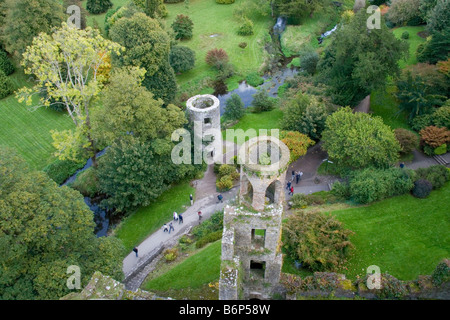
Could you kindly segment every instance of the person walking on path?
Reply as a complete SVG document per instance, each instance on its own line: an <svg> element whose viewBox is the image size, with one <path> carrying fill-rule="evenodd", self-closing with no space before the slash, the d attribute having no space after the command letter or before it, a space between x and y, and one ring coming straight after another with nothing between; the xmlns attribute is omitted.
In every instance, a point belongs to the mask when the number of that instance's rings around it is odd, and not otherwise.
<svg viewBox="0 0 450 320"><path fill-rule="evenodd" d="M168 231L168 227L167 224L164 223L163 228L162 226L163 232L167 232Z"/></svg>
<svg viewBox="0 0 450 320"><path fill-rule="evenodd" d="M138 256L138 249L139 248L135 247L133 248L133 252L135 252L137 258Z"/></svg>
<svg viewBox="0 0 450 320"><path fill-rule="evenodd" d="M292 195L294 194L294 188L292 185L290 188L289 194Z"/></svg>
<svg viewBox="0 0 450 320"><path fill-rule="evenodd" d="M181 212L178 216L179 222L179 224L183 223L183 218Z"/></svg>
<svg viewBox="0 0 450 320"><path fill-rule="evenodd" d="M288 180L286 189L289 190L290 190L291 185L291 181L289 181Z"/></svg>
<svg viewBox="0 0 450 320"><path fill-rule="evenodd" d="M190 194L190 199L191 207L193 204L194 203L192 194Z"/></svg>
<svg viewBox="0 0 450 320"><path fill-rule="evenodd" d="M200 221L202 217L202 212L200 211L198 211L198 216Z"/></svg>
<svg viewBox="0 0 450 320"><path fill-rule="evenodd" d="M176 221L178 220L178 215L175 211L173 214L173 220Z"/></svg>
<svg viewBox="0 0 450 320"><path fill-rule="evenodd" d="M297 185L300 179L300 172L296 172L296 183Z"/></svg>
<svg viewBox="0 0 450 320"><path fill-rule="evenodd" d="M292 176L291 180L292 182L295 178L295 174L296 174L295 170L292 170Z"/></svg>
<svg viewBox="0 0 450 320"><path fill-rule="evenodd" d="M173 226L172 222L170 222L169 225L169 235L172 229L174 232L175 230Z"/></svg>
<svg viewBox="0 0 450 320"><path fill-rule="evenodd" d="M217 197L219 201L217 203L221 202L222 204L223 202L223 197L220 193Z"/></svg>

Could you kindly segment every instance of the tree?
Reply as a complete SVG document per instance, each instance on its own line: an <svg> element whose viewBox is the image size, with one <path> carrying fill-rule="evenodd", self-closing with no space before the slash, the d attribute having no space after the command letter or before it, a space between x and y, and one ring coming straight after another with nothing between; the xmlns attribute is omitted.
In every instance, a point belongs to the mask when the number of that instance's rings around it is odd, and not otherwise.
<svg viewBox="0 0 450 320"><path fill-rule="evenodd" d="M325 127L325 121L328 115L328 109L325 103L318 100L315 96L300 93L299 91L293 98L287 100L284 104L283 117L281 127L285 130L289 130L298 131L316 140L319 140Z"/></svg>
<svg viewBox="0 0 450 320"><path fill-rule="evenodd" d="M393 76L399 73L398 61L407 54L407 43L395 37L385 24L382 17L380 29L367 29L367 21L369 14L364 10L359 10L348 24L338 27L332 42L325 51L324 57L320 62L318 68L322 70L323 81L329 84L331 88L330 93L335 104L342 105L355 105L374 89L383 88L387 76Z"/></svg>
<svg viewBox="0 0 450 320"><path fill-rule="evenodd" d="M422 20L427 21L428 21L429 17L428 17L431 10L436 6L437 0L421 0L420 2L419 9Z"/></svg>
<svg viewBox="0 0 450 320"><path fill-rule="evenodd" d="M273 109L275 105L275 102L264 89L259 89L256 93L252 95L253 98L252 105L254 108L255 112L260 112L269 111Z"/></svg>
<svg viewBox="0 0 450 320"><path fill-rule="evenodd" d="M420 7L421 0L392 0L389 10L387 15L389 20L396 24L405 24L410 21L416 19L422 20L420 18L421 14Z"/></svg>
<svg viewBox="0 0 450 320"><path fill-rule="evenodd" d="M41 102L44 106L48 106L52 99L57 100L61 99L76 127L75 133L70 130L60 132L54 131L52 135L58 156L63 160L80 160L81 155L93 157L93 165L96 166L96 144L91 131L90 111L94 98L98 95L105 79L98 75L100 69L105 63L105 58L112 52L118 53L121 49L119 45L108 40L103 39L98 31L89 27L84 30L71 27L65 23L58 29L50 36L41 32L33 41L32 45L26 50L22 64L26 74L33 74L38 81L33 88L24 87L19 92L19 101L27 100L27 105L32 103L31 94L38 91L45 86L47 90L47 95L41 97Z"/></svg>
<svg viewBox="0 0 450 320"><path fill-rule="evenodd" d="M42 32L49 33L54 26L59 26L66 18L59 0L6 0L4 6L5 14L4 23L1 28L1 38L8 52L18 57L26 50L27 46L31 45L34 37Z"/></svg>
<svg viewBox="0 0 450 320"><path fill-rule="evenodd" d="M448 59L449 55L450 41L450 27L448 27L443 30L439 32L432 33L425 43L421 43L417 48L416 54L418 62L425 62L435 64L440 61L444 61Z"/></svg>
<svg viewBox="0 0 450 320"><path fill-rule="evenodd" d="M104 13L113 6L111 0L87 0L86 8L90 13L95 14L99 14Z"/></svg>
<svg viewBox="0 0 450 320"><path fill-rule="evenodd" d="M313 271L334 271L344 263L349 251L353 246L348 238L353 232L344 228L343 224L332 216L319 213L306 213L302 211L298 211L289 217L288 222L283 225L283 245L292 260L297 260L303 263Z"/></svg>
<svg viewBox="0 0 450 320"><path fill-rule="evenodd" d="M132 0L136 6L137 6L143 10L148 17L153 18L159 18L157 17L163 18L167 17L168 13L168 12L163 2L163 0Z"/></svg>
<svg viewBox="0 0 450 320"><path fill-rule="evenodd" d="M427 28L431 35L432 34L442 32L450 27L450 18L448 13L450 10L450 2L447 0L437 0L434 8L430 10L427 21Z"/></svg>
<svg viewBox="0 0 450 320"><path fill-rule="evenodd" d="M313 50L309 50L311 51L306 51L300 54L300 67L306 71L310 74L314 74L316 70L317 64L319 60L319 56L318 53Z"/></svg>
<svg viewBox="0 0 450 320"><path fill-rule="evenodd" d="M408 113L409 117L411 121L414 117L429 113L434 107L443 105L447 97L435 93L435 88L425 81L424 81L420 75L415 75L413 78L412 73L408 72L397 81L398 92L394 94L400 102L399 109Z"/></svg>
<svg viewBox="0 0 450 320"><path fill-rule="evenodd" d="M173 69L170 65L169 60L162 62L157 72L151 76L146 75L143 84L146 88L154 94L155 99L162 99L165 105L172 103L175 98L177 90L177 86L175 74Z"/></svg>
<svg viewBox="0 0 450 320"><path fill-rule="evenodd" d="M72 264L81 268L81 286L86 285L94 271L100 271L119 280L123 279L122 264L123 246L120 240L113 237L106 239L97 238L94 233L93 214L86 205L80 193L67 187L59 187L43 172L30 170L24 161L16 155L14 151L0 147L0 182L2 189L0 196L0 249L2 253L0 257L0 296L1 300L18 299L57 299L70 292L66 285L68 278L67 270Z"/></svg>
<svg viewBox="0 0 450 320"><path fill-rule="evenodd" d="M1 70L0 71L0 99L2 99L8 96L13 93L13 85L11 81L5 73Z"/></svg>
<svg viewBox="0 0 450 320"><path fill-rule="evenodd" d="M120 55L113 55L113 63L119 66L132 66L144 68L147 71L146 76L151 76L156 73L163 62L168 60L170 45L170 39L166 32L162 29L157 20L151 18L142 13L136 13L130 17L124 17L120 19L111 27L110 32L111 40L125 47L125 52Z"/></svg>
<svg viewBox="0 0 450 320"><path fill-rule="evenodd" d="M157 139L147 142L131 135L128 135L116 140L111 146L106 154L99 159L98 176L102 190L108 197L103 203L106 207L115 208L117 213L121 213L148 205L156 199L159 195L170 187L171 183L186 177L191 177L196 173L194 165L175 165L171 160L171 151L174 145L167 139Z"/></svg>
<svg viewBox="0 0 450 320"><path fill-rule="evenodd" d="M195 64L195 52L191 49L187 47L183 46L175 46L171 48L169 56L169 62L175 73L181 73L189 70L193 68Z"/></svg>
<svg viewBox="0 0 450 320"><path fill-rule="evenodd" d="M229 59L228 55L224 49L219 49L215 48L210 50L209 50L206 55L205 60L208 65L213 66L220 70L222 67L228 63Z"/></svg>
<svg viewBox="0 0 450 320"><path fill-rule="evenodd" d="M245 107L239 95L235 93L233 93L226 101L226 105L224 115L224 117L230 120L238 120L242 118L244 116L245 112Z"/></svg>
<svg viewBox="0 0 450 320"><path fill-rule="evenodd" d="M327 151L330 159L334 162L337 167L344 169L346 168L355 169L371 166L382 168L390 166L398 160L398 154L401 147L396 139L393 131L389 126L385 125L380 117L372 117L365 113L353 113L349 107L344 107L327 117L325 129L322 134L323 145L323 149Z"/></svg>
<svg viewBox="0 0 450 320"><path fill-rule="evenodd" d="M142 141L148 141L160 138L165 138L169 136L177 129L183 127L187 122L183 112L177 107L173 105L169 105L163 109L163 102L154 98L153 94L141 85L144 78L145 70L134 67L125 67L114 70L111 75L109 83L105 88L103 92L103 101L104 107L101 111L96 113L93 118L96 125L95 132L100 137L108 144L112 143L115 139L132 134L133 136L141 138Z"/></svg>
<svg viewBox="0 0 450 320"><path fill-rule="evenodd" d="M312 0L308 1L298 0L275 0L271 2L274 10L278 16L282 15L288 17L288 24L300 24L302 19L312 15L316 11L325 5L325 1L321 0Z"/></svg>
<svg viewBox="0 0 450 320"><path fill-rule="evenodd" d="M124 17L120 19L114 24L110 30L111 39L125 47L125 52L120 55L113 55L113 64L120 66L134 66L143 68L147 71L143 83L146 88L154 94L155 98L160 98L167 104L171 102L175 96L177 88L175 76L174 72L169 63L170 38L166 32L162 29L157 20L151 18L142 13L137 13L130 17Z"/></svg>
<svg viewBox="0 0 450 320"><path fill-rule="evenodd" d="M7 53L0 48L0 71L1 71L7 76L13 73L15 70L14 66L9 59Z"/></svg>
<svg viewBox="0 0 450 320"><path fill-rule="evenodd" d="M421 143L429 146L433 148L437 148L443 144L449 144L450 142L450 130L446 128L440 128L433 126L428 126L419 132L421 140Z"/></svg>
<svg viewBox="0 0 450 320"><path fill-rule="evenodd" d="M193 23L191 19L187 16L180 14L181 15L177 15L176 19L174 21L171 26L174 31L176 40L182 40L191 39L193 35Z"/></svg>
<svg viewBox="0 0 450 320"><path fill-rule="evenodd" d="M419 139L417 135L409 130L401 128L396 128L394 131L396 138L398 141L401 147L401 149L400 153L405 155L409 154L417 148L418 148L419 144Z"/></svg>
<svg viewBox="0 0 450 320"><path fill-rule="evenodd" d="M294 162L299 158L307 153L308 147L312 146L316 143L306 135L296 131L281 131L280 137L282 142L289 148L290 154L290 163Z"/></svg>

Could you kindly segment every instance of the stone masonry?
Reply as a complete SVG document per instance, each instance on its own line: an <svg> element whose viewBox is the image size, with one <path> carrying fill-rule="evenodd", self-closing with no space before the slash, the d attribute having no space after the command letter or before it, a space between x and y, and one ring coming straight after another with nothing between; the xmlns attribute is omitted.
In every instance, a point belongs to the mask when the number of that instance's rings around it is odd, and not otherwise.
<svg viewBox="0 0 450 320"><path fill-rule="evenodd" d="M222 138L220 120L220 103L217 97L210 95L197 95L190 98L186 103L187 110L190 121L194 124L194 139L197 139L198 144L202 144L202 150L206 155L205 160L208 164L212 164L214 162L222 162Z"/></svg>
<svg viewBox="0 0 450 320"><path fill-rule="evenodd" d="M219 285L219 299L223 300L236 299L271 299L275 288L279 283L282 264L281 243L281 234L284 193L283 189L289 157L289 150L282 142L275 138L268 136L261 136L248 140L239 151L239 162L241 166L241 185L239 197L239 204L235 206L226 206L224 210L224 228L222 242L222 261Z"/></svg>

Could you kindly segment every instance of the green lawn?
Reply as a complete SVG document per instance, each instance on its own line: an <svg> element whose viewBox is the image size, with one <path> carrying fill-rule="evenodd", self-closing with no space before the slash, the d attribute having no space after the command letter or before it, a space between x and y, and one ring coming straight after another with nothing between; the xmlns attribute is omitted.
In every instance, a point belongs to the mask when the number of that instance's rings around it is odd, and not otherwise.
<svg viewBox="0 0 450 320"><path fill-rule="evenodd" d="M191 187L189 182L183 182L172 187L166 191L149 206L141 208L123 220L115 232L115 236L123 241L127 252L131 251L132 248L140 243L148 236L158 229L166 222L171 221L174 210L179 213L186 211L184 206L190 205L189 195L192 194L195 198L195 188Z"/></svg>
<svg viewBox="0 0 450 320"><path fill-rule="evenodd" d="M240 119L238 123L230 128L236 130L241 129L245 132L249 129L255 129L257 136L260 129L279 129L279 123L283 116L283 112L278 108L276 108L270 111L259 113L255 113L247 112L244 117ZM256 135L251 135L245 139L247 140L254 137ZM226 132L224 129L223 134L223 138L226 139ZM270 131L267 133L270 134Z"/></svg>
<svg viewBox="0 0 450 320"><path fill-rule="evenodd" d="M50 130L61 130L74 128L74 124L68 115L43 107L33 111L31 107L27 107L24 103L19 103L14 94L0 100L0 144L5 145L14 149L23 157L32 168L40 170L55 159L53 155L55 149L51 144L52 140ZM10 77L17 89L30 84L27 80L27 76L23 74L19 69ZM38 100L36 97L33 101L34 105L38 105Z"/></svg>
<svg viewBox="0 0 450 320"><path fill-rule="evenodd" d="M177 76L177 82L183 90L189 90L193 83L197 84L202 81L206 76L215 77L215 72L211 67L206 64L205 59L206 53L213 48L223 48L229 56L231 64L233 64L237 73L241 75L239 80L244 78L247 73L258 70L263 61L264 51L262 47L262 39L268 35L268 29L271 18L255 15L250 17L254 24L254 34L251 36L241 36L237 35L237 30L239 23L233 16L233 12L241 0L237 0L236 3L229 5L221 5L212 0L191 0L187 10L184 2L173 4L165 4L170 14L166 19L166 28L169 29L172 23L178 14L188 15L194 23L193 32L193 39L183 41L179 44L189 47L196 52L196 64L193 69L181 75ZM247 46L244 50L237 45L242 42L247 42Z"/></svg>
<svg viewBox="0 0 450 320"><path fill-rule="evenodd" d="M416 51L418 46L427 40L417 35L417 33L425 30L425 26L406 26L404 27L400 27L393 29L393 33L399 40L404 31L408 31L409 35L409 39L405 40L409 45L409 56L406 61L402 60L399 63L401 69L405 68L406 66L413 65L417 63Z"/></svg>
<svg viewBox="0 0 450 320"><path fill-rule="evenodd" d="M208 283L218 281L220 275L221 253L221 241L216 241L172 268L162 275L143 284L143 289L150 291L163 292L171 290L194 289L200 288L208 284Z"/></svg>
<svg viewBox="0 0 450 320"><path fill-rule="evenodd" d="M348 278L353 279L358 275L364 276L369 265L376 265L380 267L382 273L386 272L402 280L414 280L419 275L431 274L439 261L450 256L450 212L448 208L450 201L450 182L442 188L432 192L428 198L424 199L415 198L410 195L399 196L375 203L369 206L341 210L332 212L346 227L356 233L350 239L355 246L346 265L346 269L339 271L346 274Z"/></svg>

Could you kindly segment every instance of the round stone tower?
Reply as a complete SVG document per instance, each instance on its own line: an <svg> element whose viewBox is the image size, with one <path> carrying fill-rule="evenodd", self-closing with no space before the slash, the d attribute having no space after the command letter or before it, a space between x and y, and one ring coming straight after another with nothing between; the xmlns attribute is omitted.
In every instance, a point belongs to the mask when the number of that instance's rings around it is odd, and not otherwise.
<svg viewBox="0 0 450 320"><path fill-rule="evenodd" d="M285 144L276 138L271 136L260 136L249 140L240 148L238 158L241 165L240 192L240 200L246 203L258 211L264 210L265 205L271 204L280 205L284 199L284 185L286 172L289 162L290 154L289 150Z"/></svg>
<svg viewBox="0 0 450 320"><path fill-rule="evenodd" d="M221 136L220 113L220 103L218 98L212 95L207 94L205 95L197 95L190 98L186 103L187 111L190 119L194 124L194 132L195 138L202 142L202 152L206 152L207 156L205 160L209 159L211 163L218 159L222 160L220 156L221 152ZM210 142L210 145L205 145L204 142Z"/></svg>

